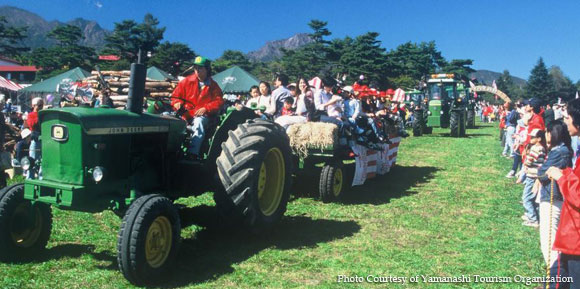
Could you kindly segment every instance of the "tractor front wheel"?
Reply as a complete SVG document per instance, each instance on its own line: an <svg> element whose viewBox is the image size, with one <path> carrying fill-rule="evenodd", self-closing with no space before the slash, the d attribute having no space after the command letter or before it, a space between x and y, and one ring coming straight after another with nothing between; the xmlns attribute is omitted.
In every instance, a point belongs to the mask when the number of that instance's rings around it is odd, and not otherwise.
<svg viewBox="0 0 580 289"><path fill-rule="evenodd" d="M339 200L343 197L344 193L344 176L342 166L334 164L326 164L323 168L321 172L319 184L319 191L321 200L325 203L333 201Z"/></svg>
<svg viewBox="0 0 580 289"><path fill-rule="evenodd" d="M131 204L123 219L118 236L118 254L117 259L120 270L128 281L137 286L153 285L164 279L174 263L180 243L180 236L181 226L177 210L170 199L159 195L146 195L138 198Z"/></svg>
<svg viewBox="0 0 580 289"><path fill-rule="evenodd" d="M218 174L224 189L216 191L214 198L219 211L228 221L241 222L250 229L257 231L270 227L280 219L285 212L290 193L292 173L292 157L288 137L282 127L275 123L259 119L253 119L241 124L234 130L229 132L229 137L226 142L222 143L222 151L217 160Z"/></svg>
<svg viewBox="0 0 580 289"><path fill-rule="evenodd" d="M26 260L37 256L45 248L50 237L52 225L52 213L51 208L48 204L40 203L32 204L32 202L24 199L24 184L17 184L0 189L0 260L9 262Z"/></svg>

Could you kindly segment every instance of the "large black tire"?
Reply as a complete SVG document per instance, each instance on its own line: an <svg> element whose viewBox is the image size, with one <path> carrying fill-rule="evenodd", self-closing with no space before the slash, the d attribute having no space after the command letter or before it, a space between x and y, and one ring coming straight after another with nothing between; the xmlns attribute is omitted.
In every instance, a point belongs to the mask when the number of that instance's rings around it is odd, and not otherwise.
<svg viewBox="0 0 580 289"><path fill-rule="evenodd" d="M0 190L0 260L8 262L16 262L28 260L38 256L45 248L50 237L52 225L52 211L49 205L42 203L37 203L34 205L28 200L24 199L24 184L15 184Z"/></svg>
<svg viewBox="0 0 580 289"><path fill-rule="evenodd" d="M460 124L460 112L454 111L452 111L450 115L450 133L452 137L458 137L460 133L459 122Z"/></svg>
<svg viewBox="0 0 580 289"><path fill-rule="evenodd" d="M178 212L170 199L159 195L146 195L140 197L131 204L124 217L119 231L117 248L118 252L117 260L120 270L128 281L137 286L155 285L166 278L175 262L180 243L180 235L181 227Z"/></svg>
<svg viewBox="0 0 580 289"><path fill-rule="evenodd" d="M319 192L321 200L325 203L339 200L343 197L345 189L344 184L344 173L342 169L343 166L339 164L326 164L323 168L320 175L319 186Z"/></svg>
<svg viewBox="0 0 580 289"><path fill-rule="evenodd" d="M420 136L423 134L424 126L423 111L419 110L417 111L415 111L415 118L413 122L413 136Z"/></svg>
<svg viewBox="0 0 580 289"><path fill-rule="evenodd" d="M222 143L222 151L217 160L218 175L223 185L223 190L219 190L213 195L219 212L230 222L241 223L252 230L257 232L270 227L278 221L285 212L290 193L292 176L292 156L288 137L284 129L276 123L260 119L254 119L238 125L236 129L229 132L229 137L226 142Z"/></svg>
<svg viewBox="0 0 580 289"><path fill-rule="evenodd" d="M461 137L465 137L466 135L466 120L465 115L466 117L466 112L464 111L460 112L459 113L459 136Z"/></svg>
<svg viewBox="0 0 580 289"><path fill-rule="evenodd" d="M475 111L473 110L468 110L467 115L467 128L471 129L475 128Z"/></svg>

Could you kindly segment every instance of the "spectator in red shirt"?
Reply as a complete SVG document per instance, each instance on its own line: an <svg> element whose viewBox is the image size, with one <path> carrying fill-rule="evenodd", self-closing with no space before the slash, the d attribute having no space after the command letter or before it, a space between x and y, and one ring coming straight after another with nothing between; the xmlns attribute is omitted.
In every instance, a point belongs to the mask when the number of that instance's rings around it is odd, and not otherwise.
<svg viewBox="0 0 580 289"><path fill-rule="evenodd" d="M530 139L529 135L534 129L538 129L544 131L546 129L543 117L543 111L541 105L541 100L536 98L532 98L526 102L525 101L526 106L525 107L526 113L530 113L531 117L527 119L527 123L525 122L528 128L528 135L526 141L524 145L525 147L529 143Z"/></svg>
<svg viewBox="0 0 580 289"><path fill-rule="evenodd" d="M194 67L195 73L181 81L173 92L173 96L172 105L175 110L186 110L182 117L187 121L192 124L193 131L190 144L187 152L195 158L199 156L202 143L205 137L205 133L210 117L216 116L223 104L222 91L216 82L211 77L211 69L210 62L206 57L197 56L194 61Z"/></svg>

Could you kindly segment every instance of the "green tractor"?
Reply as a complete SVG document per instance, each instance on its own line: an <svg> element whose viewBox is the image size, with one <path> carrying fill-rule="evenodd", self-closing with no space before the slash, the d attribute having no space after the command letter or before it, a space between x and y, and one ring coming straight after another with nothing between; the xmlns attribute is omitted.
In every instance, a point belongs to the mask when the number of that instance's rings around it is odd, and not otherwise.
<svg viewBox="0 0 580 289"><path fill-rule="evenodd" d="M464 91L464 95L466 100L467 108L466 126L468 129L472 129L476 128L475 123L475 106L476 106L473 92L471 92L469 88L465 88ZM459 97L463 97L462 93Z"/></svg>
<svg viewBox="0 0 580 289"><path fill-rule="evenodd" d="M450 128L452 137L461 137L465 136L467 112L467 107L469 98L469 94L468 90L463 88L463 83L459 80L455 79L453 74L434 74L427 82L426 95L427 93L427 105L424 106L423 111L427 111L427 113L417 114L414 125L414 131L425 133L427 131L431 131L433 127Z"/></svg>
<svg viewBox="0 0 580 289"><path fill-rule="evenodd" d="M185 153L188 134L185 121L178 117L142 113L145 78L145 66L134 63L131 68L131 77L128 110L117 110L110 108L65 108L44 110L39 113L42 139L42 179L30 180L0 190L0 261L16 262L33 258L45 248L51 234L52 220L51 207L91 213L112 210L123 219L118 233L117 256L119 268L127 280L136 285L148 285L155 284L166 277L179 253L181 222L174 200L181 197L196 196L212 190L219 212L252 231L261 230L274 225L285 213L291 187L292 157L288 138L282 127L272 122L258 119L252 110L232 110L216 120L213 133L208 132L202 159L189 159ZM23 160L23 166L32 166L31 160Z"/></svg>
<svg viewBox="0 0 580 289"><path fill-rule="evenodd" d="M420 136L424 134L428 134L432 133L432 127L427 127L428 111L428 103L424 91L414 90L406 93L407 99L406 103L407 107L413 111L413 120L412 124L413 136Z"/></svg>

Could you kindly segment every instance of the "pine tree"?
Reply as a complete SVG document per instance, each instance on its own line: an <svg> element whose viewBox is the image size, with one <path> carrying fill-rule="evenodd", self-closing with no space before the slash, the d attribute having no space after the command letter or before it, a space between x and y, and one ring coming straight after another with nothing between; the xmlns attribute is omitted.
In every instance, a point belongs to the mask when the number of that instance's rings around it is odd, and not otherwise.
<svg viewBox="0 0 580 289"><path fill-rule="evenodd" d="M554 85L552 79L549 74L545 64L542 58L540 57L535 67L531 71L526 90L527 97L534 98L539 98L545 103L550 101L549 95L554 89Z"/></svg>
<svg viewBox="0 0 580 289"><path fill-rule="evenodd" d="M27 27L9 27L7 21L4 16L0 16L0 55L11 57L16 57L21 53L29 50L29 49L18 44L26 37L25 34Z"/></svg>

